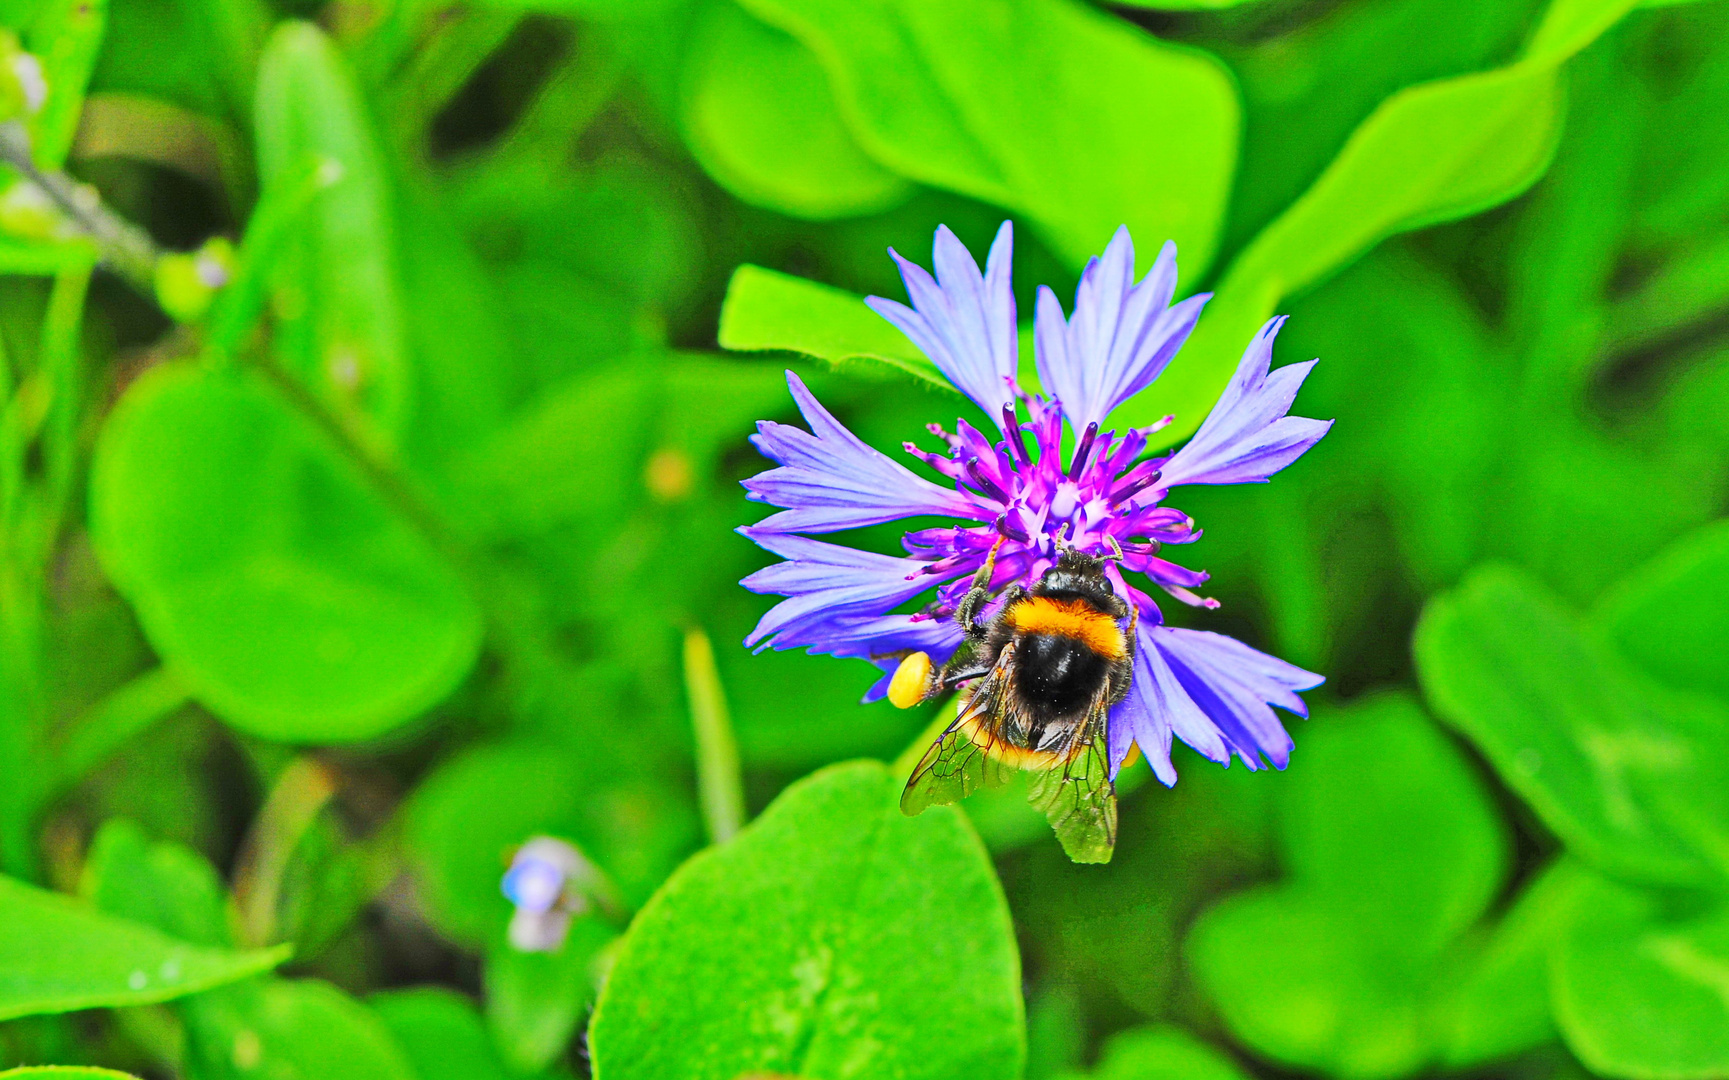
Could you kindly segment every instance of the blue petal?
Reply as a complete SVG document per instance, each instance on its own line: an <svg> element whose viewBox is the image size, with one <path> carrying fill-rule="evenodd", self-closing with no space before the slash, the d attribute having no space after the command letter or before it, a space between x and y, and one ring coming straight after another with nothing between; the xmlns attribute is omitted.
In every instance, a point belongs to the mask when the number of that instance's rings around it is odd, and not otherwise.
<svg viewBox="0 0 1729 1080"><path fill-rule="evenodd" d="M767 421L760 422L752 442L762 454L781 465L742 482L752 499L788 509L761 521L754 529L766 533L820 533L866 526L918 515L938 515L989 521L993 516L954 489L945 489L922 478L858 439L823 407L794 373L787 371L788 387L812 431Z"/></svg>
<svg viewBox="0 0 1729 1080"><path fill-rule="evenodd" d="M824 648L846 633L844 617L877 616L943 581L941 577L922 572L930 563L867 552L802 537L763 532L748 526L737 531L785 560L748 575L740 584L754 592L778 594L789 598L766 613L744 643L749 646L772 644L777 649L804 646Z"/></svg>
<svg viewBox="0 0 1729 1080"><path fill-rule="evenodd" d="M1285 366L1269 373L1273 343L1285 317L1271 319L1249 344L1231 381L1193 438L1160 468L1165 489L1186 484L1228 484L1266 481L1275 473L1292 463L1325 435L1334 422L1287 416L1287 411L1315 361Z"/></svg>
<svg viewBox="0 0 1729 1080"><path fill-rule="evenodd" d="M1134 679L1129 695L1111 712L1109 738L1113 777L1127 755L1130 742L1138 744L1157 777L1169 787L1178 779L1169 754L1174 735L1208 759L1226 765L1233 753L1251 769L1286 766L1293 745L1272 705L1307 717L1307 707L1295 691L1318 687L1324 679L1218 633L1142 624L1138 630Z"/></svg>
<svg viewBox="0 0 1729 1080"><path fill-rule="evenodd" d="M1063 411L1077 431L1094 422L1103 424L1112 410L1150 385L1162 372L1190 334L1210 294L1201 294L1170 307L1177 280L1176 249L1169 241L1139 285L1133 284L1134 248L1126 227L1120 227L1101 258L1090 260L1077 289L1073 317L1065 321L1059 301L1049 287L1041 287L1035 312L1035 341L1041 382L1063 404Z"/></svg>
<svg viewBox="0 0 1729 1080"><path fill-rule="evenodd" d="M964 246L945 225L938 228L932 255L937 278L890 250L900 269L913 307L880 297L867 297L866 303L901 330L932 361L953 384L1001 424L1001 407L1013 398L1008 382L1017 373L1018 351L1015 304L1011 287L1012 225L1005 220L992 244L983 276Z"/></svg>

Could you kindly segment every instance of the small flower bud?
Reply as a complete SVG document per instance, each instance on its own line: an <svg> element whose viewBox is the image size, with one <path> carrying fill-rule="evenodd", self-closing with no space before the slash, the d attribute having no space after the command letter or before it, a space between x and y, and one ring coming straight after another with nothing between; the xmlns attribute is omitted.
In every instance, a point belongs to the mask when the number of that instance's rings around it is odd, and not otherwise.
<svg viewBox="0 0 1729 1080"><path fill-rule="evenodd" d="M226 238L216 237L209 240L194 253L166 253L157 260L155 271L155 290L158 303L166 313L179 322L194 322L206 313L217 291L228 283L234 269L234 250Z"/></svg>
<svg viewBox="0 0 1729 1080"><path fill-rule="evenodd" d="M516 908L508 930L511 947L524 952L554 952L562 947L573 917L586 913L592 906L591 895L605 885L600 872L571 843L551 837L539 836L530 839L517 851L501 883L502 892Z"/></svg>
<svg viewBox="0 0 1729 1080"><path fill-rule="evenodd" d="M16 120L35 115L45 103L48 92L43 66L39 58L23 49L15 33L0 28L0 121Z"/></svg>

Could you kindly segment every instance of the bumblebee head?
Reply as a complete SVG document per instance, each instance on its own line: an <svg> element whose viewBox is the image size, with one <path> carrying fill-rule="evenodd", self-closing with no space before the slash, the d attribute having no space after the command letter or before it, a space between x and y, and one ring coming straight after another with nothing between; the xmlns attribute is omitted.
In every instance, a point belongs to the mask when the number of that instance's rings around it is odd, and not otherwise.
<svg viewBox="0 0 1729 1080"><path fill-rule="evenodd" d="M1122 560L1122 551L1114 538L1106 537L1112 552L1102 556L1093 556L1078 549L1067 541L1067 526L1056 537L1058 556L1056 563L1046 570L1033 590L1035 596L1070 595L1085 597L1114 596L1114 590L1103 569L1108 562Z"/></svg>

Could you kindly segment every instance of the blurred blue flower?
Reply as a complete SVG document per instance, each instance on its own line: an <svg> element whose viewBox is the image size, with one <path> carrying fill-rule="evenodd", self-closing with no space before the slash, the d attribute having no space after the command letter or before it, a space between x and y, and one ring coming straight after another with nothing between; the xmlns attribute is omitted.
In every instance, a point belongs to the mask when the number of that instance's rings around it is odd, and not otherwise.
<svg viewBox="0 0 1729 1080"><path fill-rule="evenodd" d="M509 926L509 941L516 950L527 952L554 952L563 946L572 918L590 911L590 894L600 883L599 873L574 845L554 837L536 835L518 849L501 882L501 890L516 908Z"/></svg>
<svg viewBox="0 0 1729 1080"><path fill-rule="evenodd" d="M811 431L764 420L752 442L778 466L743 482L751 498L785 509L740 532L784 560L743 579L749 590L788 597L763 617L745 644L870 659L886 672L864 700L882 698L902 654L924 650L940 665L964 637L951 616L975 573L1001 538L991 589L1033 584L1055 562L1059 536L1086 553L1105 554L1115 539L1125 557L1106 572L1139 612L1133 688L1108 716L1112 776L1137 744L1162 783L1176 782L1170 751L1173 735L1221 765L1235 755L1251 769L1285 766L1293 745L1272 706L1307 715L1298 691L1317 687L1324 679L1217 633L1166 626L1152 597L1123 578L1122 569L1137 572L1183 603L1211 608L1218 604L1191 591L1209 577L1159 556L1163 546L1191 543L1201 535L1190 516L1162 503L1178 485L1264 482L1325 436L1332 422L1286 415L1314 360L1269 371L1273 341L1284 319L1272 319L1250 342L1233 378L1193 438L1173 454L1142 459L1151 435L1173 419L1122 434L1099 430L1113 409L1154 382L1187 339L1208 297L1205 293L1171 305L1177 278L1175 246L1168 242L1143 280L1133 282L1134 248L1125 227L1083 271L1070 319L1049 287L1040 287L1035 318L1036 370L1049 399L1020 390L1016 314L1010 283L1012 228L1002 224L983 272L946 226L936 232L933 276L895 253L912 306L873 296L865 302L904 332L958 389L980 406L999 429L986 434L960 419L953 434L931 424L947 453L904 447L949 483L934 484L864 443L839 423L790 371L788 386ZM803 537L916 516L958 518L965 524L907 532L902 541L907 558L871 553ZM913 614L891 614L897 607L934 588L936 597ZM1074 453L1065 464L1061 450L1065 420L1074 438Z"/></svg>

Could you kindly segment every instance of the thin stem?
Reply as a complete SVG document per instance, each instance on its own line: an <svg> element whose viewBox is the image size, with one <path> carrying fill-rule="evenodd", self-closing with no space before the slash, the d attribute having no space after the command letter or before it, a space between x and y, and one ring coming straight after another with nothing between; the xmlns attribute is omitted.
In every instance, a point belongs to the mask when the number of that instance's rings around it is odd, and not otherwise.
<svg viewBox="0 0 1729 1080"><path fill-rule="evenodd" d="M744 800L739 755L710 640L701 629L688 630L684 644L684 672L696 742L699 795L704 819L712 843L723 844L738 832L744 818Z"/></svg>
<svg viewBox="0 0 1729 1080"><path fill-rule="evenodd" d="M281 773L258 814L239 857L234 890L242 942L255 948L270 944L277 937L279 908L288 865L297 846L336 792L336 779L329 769L311 757L296 758Z"/></svg>
<svg viewBox="0 0 1729 1080"><path fill-rule="evenodd" d="M72 221L98 245L104 263L148 298L155 295L155 267L160 251L147 233L110 210L92 188L78 183L62 171L43 171L36 166L31 153L28 133L21 121L11 121L0 125L0 159L9 164L48 196Z"/></svg>
<svg viewBox="0 0 1729 1080"><path fill-rule="evenodd" d="M177 710L190 700L190 691L168 667L156 667L134 678L112 691L77 717L67 728L58 746L55 781L62 788L76 782L119 750L126 742Z"/></svg>

